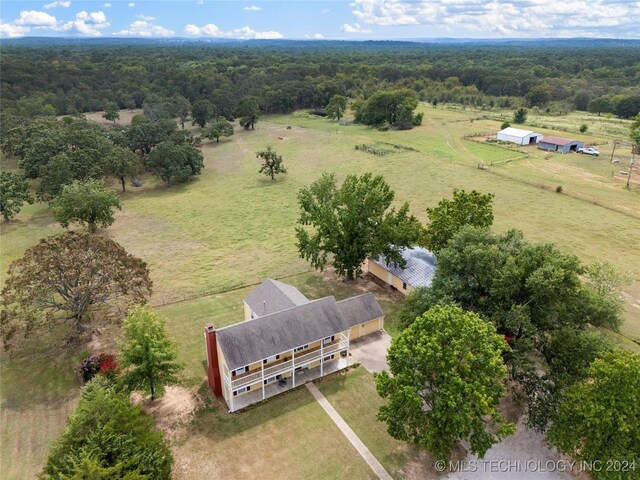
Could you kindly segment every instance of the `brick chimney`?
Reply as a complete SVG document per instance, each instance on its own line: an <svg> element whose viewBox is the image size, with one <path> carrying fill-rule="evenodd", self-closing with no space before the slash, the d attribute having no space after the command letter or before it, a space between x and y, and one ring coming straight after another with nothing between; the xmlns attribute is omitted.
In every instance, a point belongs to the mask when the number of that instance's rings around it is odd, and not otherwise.
<svg viewBox="0 0 640 480"><path fill-rule="evenodd" d="M221 376L217 348L217 340L215 328L212 324L208 324L205 328L205 336L207 359L207 374L209 387L216 396L222 396Z"/></svg>

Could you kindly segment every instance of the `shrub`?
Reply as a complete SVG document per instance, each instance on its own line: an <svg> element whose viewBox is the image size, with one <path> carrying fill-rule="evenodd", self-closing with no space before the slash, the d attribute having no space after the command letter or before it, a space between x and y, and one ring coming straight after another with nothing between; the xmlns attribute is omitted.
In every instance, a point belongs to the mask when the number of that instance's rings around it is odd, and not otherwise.
<svg viewBox="0 0 640 480"><path fill-rule="evenodd" d="M555 191L558 193L562 193L563 189L562 185L557 185Z"/></svg>
<svg viewBox="0 0 640 480"><path fill-rule="evenodd" d="M506 122L503 122L500 128L502 129L500 130L507 128L511 126L511 123L508 121L504 121Z"/></svg>
<svg viewBox="0 0 640 480"><path fill-rule="evenodd" d="M579 128L579 132L582 133L586 133L588 129L588 126L586 124L582 124Z"/></svg>
<svg viewBox="0 0 640 480"><path fill-rule="evenodd" d="M89 355L81 362L80 372L84 383L89 381L98 374L103 375L109 378L113 378L118 370L118 364L116 360L116 355L103 353L98 355Z"/></svg>

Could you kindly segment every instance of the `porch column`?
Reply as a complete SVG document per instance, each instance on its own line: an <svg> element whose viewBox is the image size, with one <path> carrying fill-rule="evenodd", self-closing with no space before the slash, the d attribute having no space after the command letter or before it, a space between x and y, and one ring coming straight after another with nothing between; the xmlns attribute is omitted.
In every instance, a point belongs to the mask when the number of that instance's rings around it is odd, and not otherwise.
<svg viewBox="0 0 640 480"><path fill-rule="evenodd" d="M325 339L321 340L320 349L321 356L320 357L320 362L321 374L321 378L323 375L323 371L324 359L323 348L324 340Z"/></svg>
<svg viewBox="0 0 640 480"><path fill-rule="evenodd" d="M293 349L292 352L292 372L293 386L295 389L295 349Z"/></svg>
<svg viewBox="0 0 640 480"><path fill-rule="evenodd" d="M262 387L262 399L264 400L266 398L265 393L264 371L264 370L264 359L261 365L261 369Z"/></svg>

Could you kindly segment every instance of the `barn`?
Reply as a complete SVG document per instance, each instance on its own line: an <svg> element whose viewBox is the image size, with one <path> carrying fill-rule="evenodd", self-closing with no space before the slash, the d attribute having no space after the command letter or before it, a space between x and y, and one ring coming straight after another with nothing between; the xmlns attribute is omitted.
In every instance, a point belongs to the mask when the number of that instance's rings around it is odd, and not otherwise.
<svg viewBox="0 0 640 480"><path fill-rule="evenodd" d="M565 154L571 152L575 152L578 148L582 148L584 146L584 142L558 137L546 136L539 142L538 147L541 149L549 151L562 153Z"/></svg>
<svg viewBox="0 0 640 480"><path fill-rule="evenodd" d="M544 135L535 132L509 127L497 132L496 138L499 140L514 143L518 145L522 145L537 144Z"/></svg>

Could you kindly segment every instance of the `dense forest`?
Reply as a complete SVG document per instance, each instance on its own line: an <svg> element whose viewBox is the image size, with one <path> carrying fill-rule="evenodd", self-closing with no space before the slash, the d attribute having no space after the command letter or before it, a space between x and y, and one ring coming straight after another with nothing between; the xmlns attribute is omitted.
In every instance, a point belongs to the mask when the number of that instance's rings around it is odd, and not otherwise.
<svg viewBox="0 0 640 480"><path fill-rule="evenodd" d="M633 118L640 110L640 41L557 41L457 42L339 42L269 41L223 42L117 40L26 39L3 42L1 59L2 79L0 91L3 119L47 115L76 115L86 112L103 110L108 102L114 102L121 108L141 108L148 104L170 103L208 101L213 107L212 117L236 118L238 103L247 96L256 97L262 113L285 113L301 108L325 108L334 94L364 100L381 90L408 89L415 91L421 101L458 103L490 108L538 107L551 114L560 114L576 109Z"/></svg>

